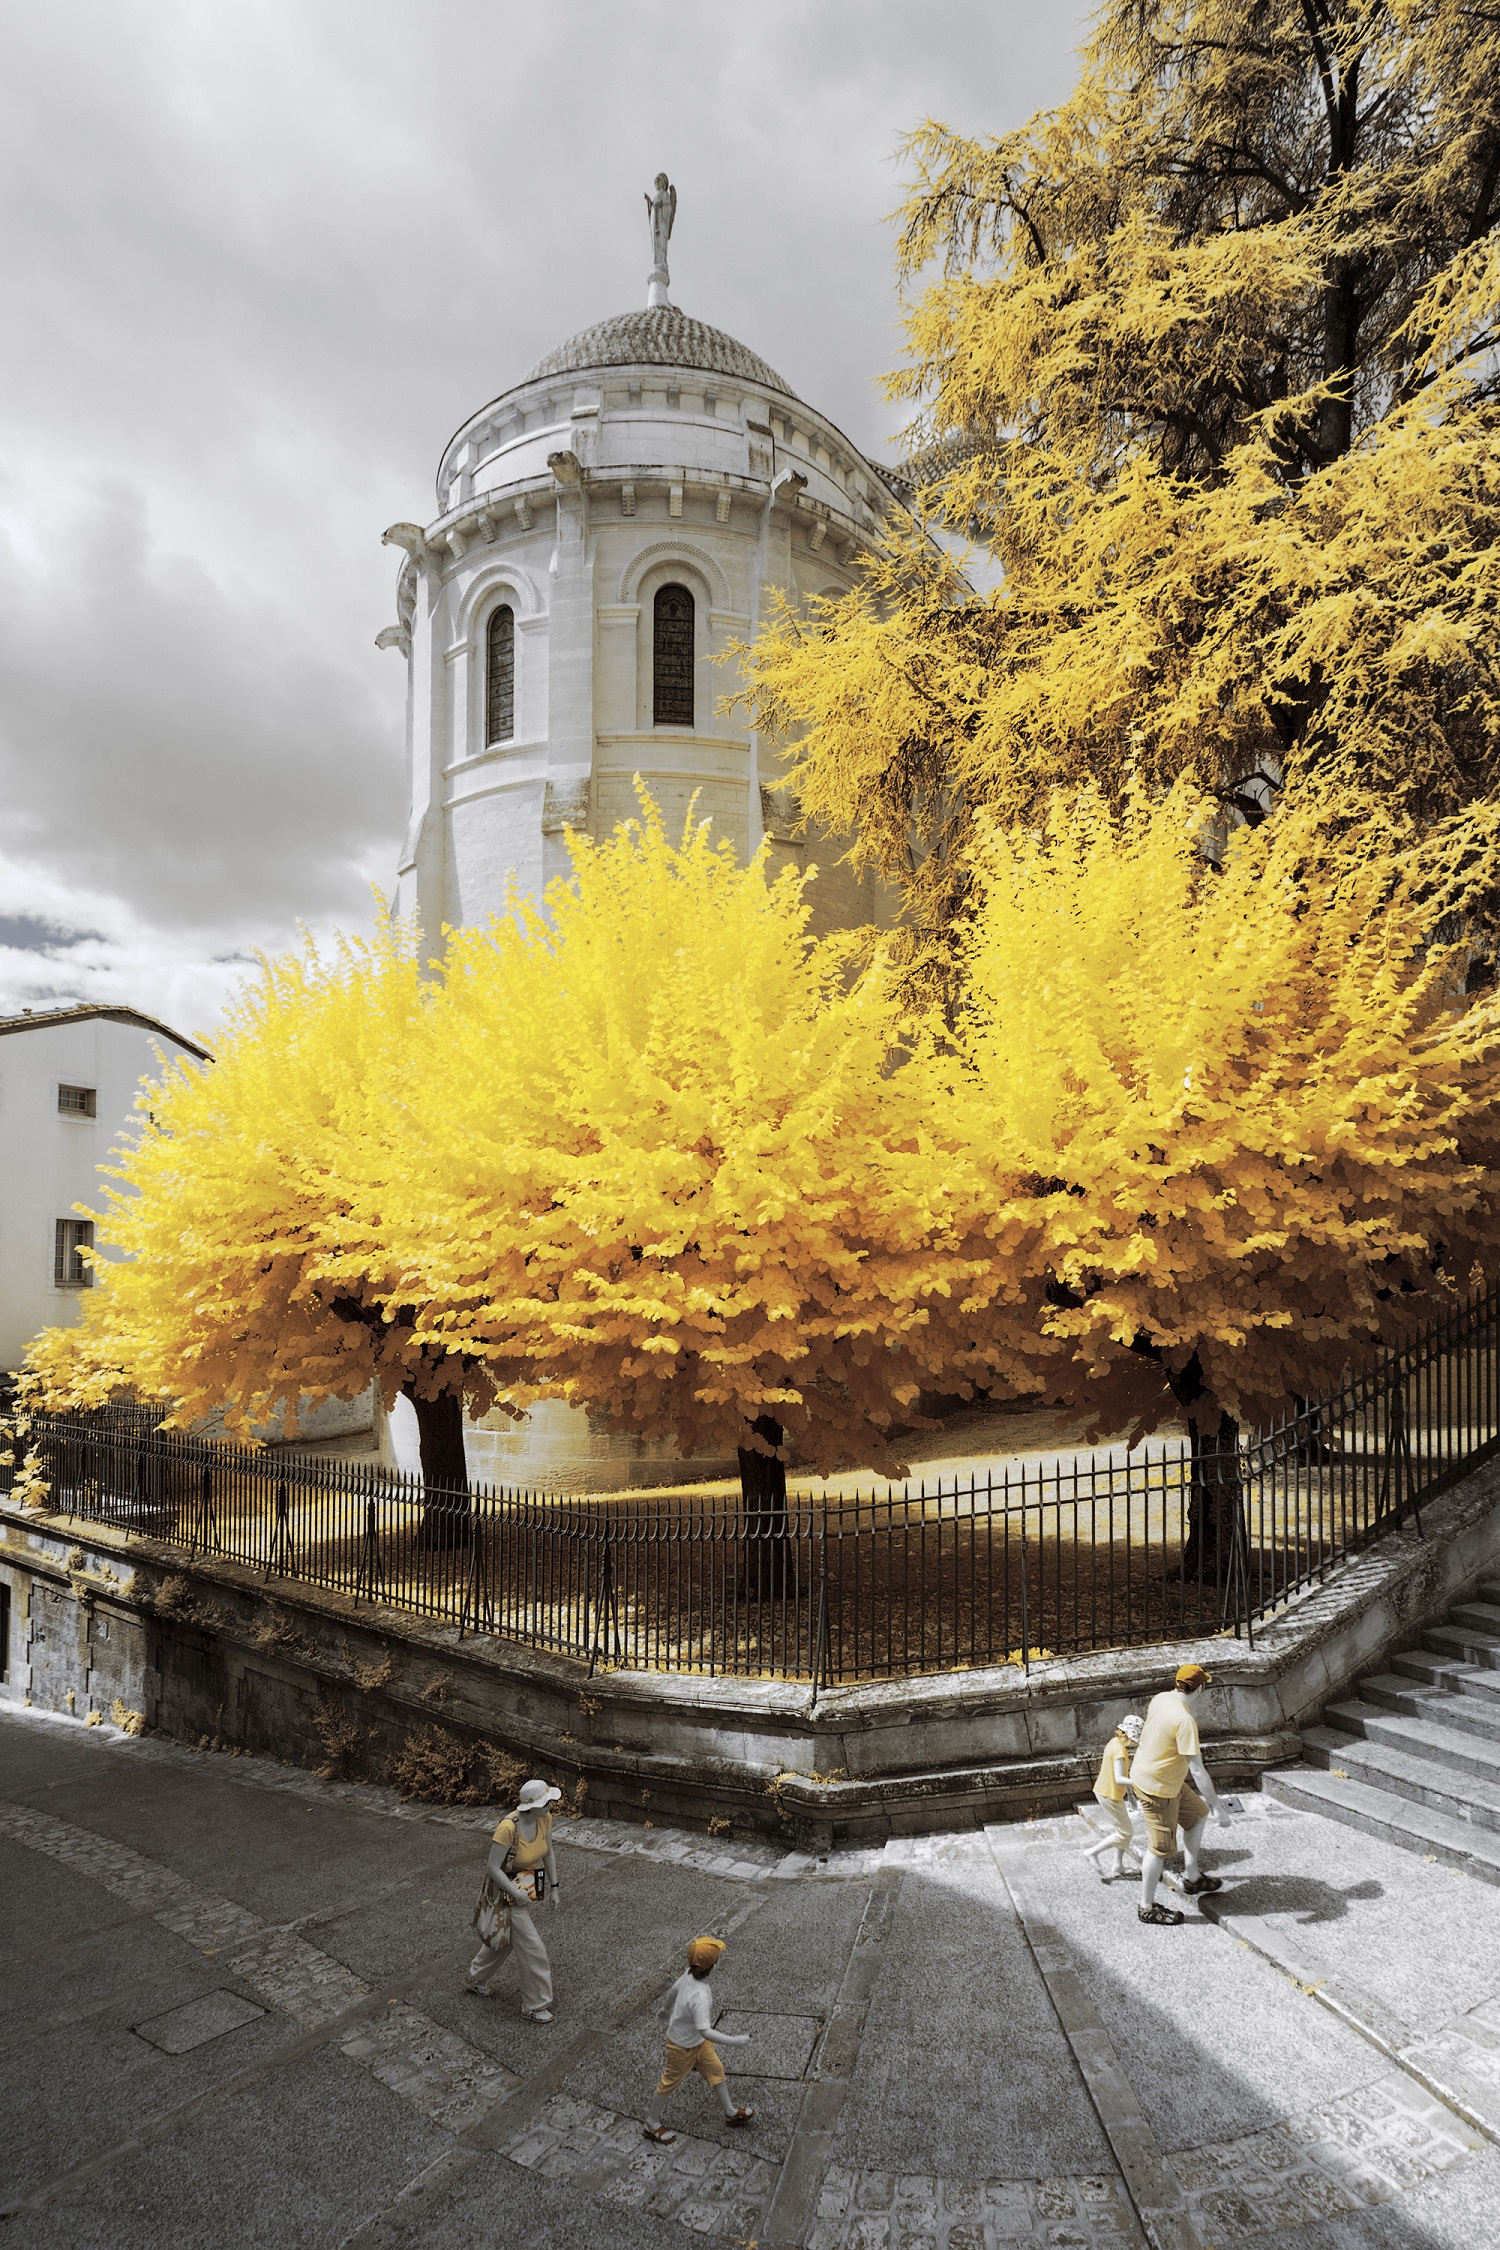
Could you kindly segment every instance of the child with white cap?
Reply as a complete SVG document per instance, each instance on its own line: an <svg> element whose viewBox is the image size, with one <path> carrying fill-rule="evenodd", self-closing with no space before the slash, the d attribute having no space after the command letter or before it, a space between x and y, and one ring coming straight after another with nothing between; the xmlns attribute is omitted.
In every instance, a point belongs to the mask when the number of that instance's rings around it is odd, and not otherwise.
<svg viewBox="0 0 1500 2250"><path fill-rule="evenodd" d="M515 1811L502 1820L494 1831L476 1923L481 1945L469 1966L466 1990L486 1996L497 1973L512 1950L518 1962L521 2014L537 2024L551 2024L553 1992L549 1957L533 1919L533 1909L546 1897L556 1909L559 1889L554 1848L551 1842L552 1815L545 1808L561 1798L561 1790L540 1779L530 1779L521 1787Z"/></svg>
<svg viewBox="0 0 1500 2250"><path fill-rule="evenodd" d="M713 1935L694 1938L687 1950L688 1968L667 1993L666 2060L644 2125L644 2137L667 2146L678 2137L663 2126L660 2103L695 2070L717 2094L729 2127L746 2127L754 2120L755 2110L736 2106L728 2088L725 2071L712 2038L712 2009L709 1980L726 1943ZM750 2034L718 2034L720 2043L747 2044Z"/></svg>
<svg viewBox="0 0 1500 2250"><path fill-rule="evenodd" d="M1114 1880L1126 1872L1139 1873L1139 1862L1131 1857L1133 1838L1126 1796L1129 1762L1146 1722L1137 1714L1129 1714L1122 1718L1104 1750L1092 1792L1099 1808L1099 1824L1102 1832L1084 1847L1085 1856L1095 1861L1102 1880Z"/></svg>

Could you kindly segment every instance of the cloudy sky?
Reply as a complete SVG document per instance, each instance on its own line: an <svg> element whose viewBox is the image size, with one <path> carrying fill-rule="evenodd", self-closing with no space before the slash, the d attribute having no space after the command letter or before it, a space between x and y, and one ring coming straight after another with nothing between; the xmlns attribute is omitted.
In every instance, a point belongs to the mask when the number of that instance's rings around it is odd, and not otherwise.
<svg viewBox="0 0 1500 2250"><path fill-rule="evenodd" d="M0 1013L87 998L125 1001L207 1033L250 951L368 918L371 883L389 884L401 825L402 661L372 644L392 613L397 557L378 543L388 522L432 515L437 456L452 428L575 329L643 302L649 261L641 194L662 167L681 193L672 251L674 301L744 340L869 451L889 453L898 423L874 383L900 352L887 214L898 198L897 139L926 113L974 131L1001 130L1067 93L1086 9L1058 0L761 0L753 7L636 0L75 0L2 0L6 63L0 91Z"/></svg>

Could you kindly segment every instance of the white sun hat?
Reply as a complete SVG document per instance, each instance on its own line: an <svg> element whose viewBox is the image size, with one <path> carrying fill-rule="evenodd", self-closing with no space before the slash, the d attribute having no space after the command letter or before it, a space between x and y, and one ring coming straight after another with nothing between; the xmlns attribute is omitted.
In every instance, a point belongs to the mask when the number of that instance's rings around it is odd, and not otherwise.
<svg viewBox="0 0 1500 2250"><path fill-rule="evenodd" d="M562 1792L558 1787L547 1784L544 1780L534 1778L525 1782L520 1791L517 1803L517 1810L537 1809L560 1799Z"/></svg>
<svg viewBox="0 0 1500 2250"><path fill-rule="evenodd" d="M1119 1723L1119 1730L1131 1742L1138 1741L1144 1729L1144 1720L1140 1715L1131 1713L1125 1716Z"/></svg>

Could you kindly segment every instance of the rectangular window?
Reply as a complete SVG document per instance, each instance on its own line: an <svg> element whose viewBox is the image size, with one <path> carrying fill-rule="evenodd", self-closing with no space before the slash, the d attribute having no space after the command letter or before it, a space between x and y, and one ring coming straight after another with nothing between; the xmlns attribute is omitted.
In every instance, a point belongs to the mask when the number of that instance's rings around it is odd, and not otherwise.
<svg viewBox="0 0 1500 2250"><path fill-rule="evenodd" d="M96 1117L96 1090L91 1087L60 1084L58 1088L58 1114L91 1118Z"/></svg>
<svg viewBox="0 0 1500 2250"><path fill-rule="evenodd" d="M9 1584L0 1583L0 1682L7 1682L9 1677L10 1635L10 1610L11 1590Z"/></svg>
<svg viewBox="0 0 1500 2250"><path fill-rule="evenodd" d="M55 1285L62 1288L83 1288L93 1285L93 1270L78 1254L83 1250L93 1248L93 1221L69 1218L56 1220L54 1278Z"/></svg>

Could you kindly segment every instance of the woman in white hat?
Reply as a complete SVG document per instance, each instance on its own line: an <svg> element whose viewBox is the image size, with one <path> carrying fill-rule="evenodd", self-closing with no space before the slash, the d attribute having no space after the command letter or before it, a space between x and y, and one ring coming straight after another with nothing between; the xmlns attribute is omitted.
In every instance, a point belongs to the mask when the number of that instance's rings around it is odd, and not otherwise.
<svg viewBox="0 0 1500 2250"><path fill-rule="evenodd" d="M559 1889L548 1807L560 1799L561 1790L539 1779L530 1779L521 1788L516 1807L495 1829L486 1870L485 1889L475 1918L482 1942L468 1969L466 1990L485 1995L508 1954L514 1950L519 1973L521 2013L529 2020L543 2025L553 2021L550 1960L534 1921L534 1910L546 1897L556 1909ZM503 1912L498 1922L480 1923L488 1900L510 1909L508 1930Z"/></svg>

